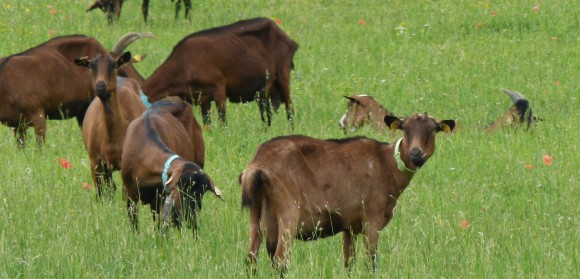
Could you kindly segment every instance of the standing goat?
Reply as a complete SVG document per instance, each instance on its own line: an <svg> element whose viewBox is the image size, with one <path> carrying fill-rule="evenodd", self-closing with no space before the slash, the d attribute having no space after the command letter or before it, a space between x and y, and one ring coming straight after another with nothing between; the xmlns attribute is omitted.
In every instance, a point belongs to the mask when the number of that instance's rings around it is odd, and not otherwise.
<svg viewBox="0 0 580 279"><path fill-rule="evenodd" d="M110 53L95 38L79 35L70 35L55 38L23 52L0 59L0 122L12 128L20 148L25 146L26 130L30 125L34 127L38 143L42 145L45 141L46 127L46 119L61 119L75 117L81 127L87 109L94 95L89 69L78 67L73 63L74 59L86 56L93 57L99 54ZM120 38L111 52L112 56L119 56L130 43L140 38L152 36L149 34L129 33ZM118 75L133 78L139 81L143 80L137 72L131 63L127 63L118 71Z"/></svg>
<svg viewBox="0 0 580 279"><path fill-rule="evenodd" d="M220 120L225 124L226 118L226 104L228 100L235 103L257 101L260 111L262 122L270 126L271 122L271 106L276 113L282 101L285 105L287 118L293 124L294 110L290 95L290 73L293 66L292 58L299 45L288 37L273 20L265 18L254 18L236 22L232 24L208 29L191 34L181 40L173 49L169 56L142 85L142 90L152 103L167 96L179 96L192 104L200 104L204 125L210 125L211 102L215 101Z"/></svg>
<svg viewBox="0 0 580 279"><path fill-rule="evenodd" d="M80 66L89 68L91 72L92 82L96 97L91 103L86 113L83 123L83 140L90 159L90 166L92 178L97 188L98 197L103 196L103 185L106 185L108 189L114 191L116 187L112 175L113 171L120 169L122 148L127 128L130 122L139 116L146 108L139 97L139 84L134 79L117 77L119 68L131 60L131 52L126 52L117 59L109 54L104 55L98 54L92 61L86 57L75 59L75 63Z"/></svg>
<svg viewBox="0 0 580 279"><path fill-rule="evenodd" d="M108 22L111 25L115 20L118 21L120 17L122 7L124 0L96 0L87 10L87 12L91 11L95 9L100 9L106 13ZM175 13L175 18L177 21L182 3L182 1L185 6L185 19L190 19L189 13L192 7L191 0L176 0ZM142 5L143 18L145 23L147 23L149 6L149 0L143 0Z"/></svg>
<svg viewBox="0 0 580 279"><path fill-rule="evenodd" d="M155 213L161 213L161 224L168 223L170 216L175 225L180 226L183 214L190 227L195 229L197 224L196 217L197 211L201 209L203 194L209 190L221 199L221 192L214 184L211 179L202 169L204 165L204 146L201 127L194 117L191 105L182 101L179 97L169 97L155 103L144 113L130 124L123 147L121 173L127 196L127 207L133 227L137 230L137 205L139 201L149 204L155 219ZM181 210L184 203L184 214ZM162 203L164 209L160 212Z"/></svg>
<svg viewBox="0 0 580 279"><path fill-rule="evenodd" d="M392 218L398 198L409 184L413 176L433 154L435 149L435 134L440 131L451 132L456 124L453 120L436 121L426 113L422 115L415 114L405 119L389 116L384 117L385 124L392 129L402 129L405 135L395 143L389 144L363 137L334 140L322 140L299 135L278 137L264 143L258 149L253 159L240 177L242 188L242 207L250 208L250 241L246 260L252 269L255 264L262 238L266 238L266 248L274 266L278 266L283 275L287 264L288 250L294 239L311 240L343 233L344 264L347 269L354 256L354 244L357 235L362 233L374 267L379 231L387 225Z"/></svg>

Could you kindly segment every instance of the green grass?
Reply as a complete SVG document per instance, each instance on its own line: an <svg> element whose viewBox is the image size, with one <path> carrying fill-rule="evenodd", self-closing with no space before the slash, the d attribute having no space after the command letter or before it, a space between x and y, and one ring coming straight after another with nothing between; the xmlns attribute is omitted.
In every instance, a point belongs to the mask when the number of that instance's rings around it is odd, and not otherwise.
<svg viewBox="0 0 580 279"><path fill-rule="evenodd" d="M94 36L109 48L128 31L153 32L158 39L137 41L129 49L148 57L136 67L145 77L164 61L174 45L186 35L199 30L257 16L281 18L281 27L301 45L295 56L291 88L297 114L295 128L292 132L282 112L276 115L272 127L264 133L256 104L228 105L228 128L216 126L203 134L206 144L206 170L224 192L224 203L209 194L205 196L197 241L189 230L171 230L168 239L157 234L146 207L140 208L141 233L131 232L120 190L111 202L96 202L94 191L83 190L82 182L91 182L87 157L76 121L48 121L47 144L41 150L32 144L24 151L17 150L11 130L1 125L0 131L0 277L11 278L187 278L245 278L244 259L248 242L248 213L240 210L240 189L237 179L260 143L274 136L296 133L323 138L345 137L336 124L346 107L343 95L358 93L372 94L386 107L401 116L426 111L439 119L456 119L459 126L455 134L438 136L436 153L415 178L400 199L395 217L381 233L378 251L378 271L369 272L362 243L357 243L358 257L351 278L576 278L580 277L579 132L578 72L580 8L575 1L540 1L540 11L534 11L534 1L339 1L208 1L195 1L191 21L175 20L171 1L151 1L149 26L142 23L139 0L126 1L120 23L107 27L105 15L97 11L86 14L84 10L93 1L52 0L54 16L46 5L30 0L5 0L0 5L0 57L20 52L57 35L80 33ZM347 278L342 266L341 236L310 242L294 243L288 278ZM503 114L511 104L500 88L520 91L529 99L536 114L545 120L529 131L518 129L487 133L481 128ZM256 278L268 278L274 275L262 246ZM395 139L369 129L354 133L388 141ZM74 167L64 170L56 159L67 158ZM542 161L545 154L553 155L553 164L547 167ZM462 230L460 222L467 219L471 227Z"/></svg>

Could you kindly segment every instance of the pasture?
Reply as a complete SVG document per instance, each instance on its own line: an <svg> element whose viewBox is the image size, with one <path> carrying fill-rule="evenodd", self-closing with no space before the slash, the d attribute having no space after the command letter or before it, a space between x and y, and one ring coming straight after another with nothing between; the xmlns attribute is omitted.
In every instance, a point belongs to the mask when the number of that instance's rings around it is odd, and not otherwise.
<svg viewBox="0 0 580 279"><path fill-rule="evenodd" d="M58 0L53 1L5 0L0 5L0 57L20 52L59 35L80 33L96 37L108 49L127 31L152 32L157 39L137 41L128 48L134 54L148 55L136 68L147 78L167 57L175 44L192 32L257 16L277 19L283 30L300 45L295 57L290 89L296 113L293 131L282 110L273 117L272 126L264 131L256 102L239 105L228 103L228 127L218 123L203 132L206 148L205 170L223 192L224 202L207 193L200 214L198 240L187 229L170 231L168 238L158 234L146 208L140 209L140 233L135 234L130 226L120 188L111 201L97 202L91 180L88 158L76 120L48 121L45 148L35 147L31 129L27 149L19 151L10 128L0 125L0 278L192 278L246 278L244 261L248 243L248 211L241 211L238 178L260 143L278 135L301 134L322 138L339 138L358 134L393 143L397 138L367 128L345 135L338 127L338 121L347 108L343 95L364 94L374 95L385 107L399 116L425 111L439 119L456 119L458 126L453 134L438 136L436 153L414 178L399 200L394 218L380 234L377 272L371 272L360 237L357 246L357 257L350 278L578 278L580 274L580 131L576 117L580 112L579 92L580 42L580 6L573 0L553 1L339 1L194 1L190 21L174 20L174 2L163 0L151 0L148 25L143 23L139 0L125 1L120 21L110 27L103 12L84 12L93 0ZM342 238L338 236L311 242L296 242L292 247L288 278L348 278L342 266ZM488 133L483 127L503 115L511 104L501 87L524 93L541 122L531 129L509 129ZM256 278L275 277L263 245L258 258ZM199 107L194 107L195 116L201 121ZM117 185L122 185L118 172L114 175ZM217 119L214 105L212 118Z"/></svg>

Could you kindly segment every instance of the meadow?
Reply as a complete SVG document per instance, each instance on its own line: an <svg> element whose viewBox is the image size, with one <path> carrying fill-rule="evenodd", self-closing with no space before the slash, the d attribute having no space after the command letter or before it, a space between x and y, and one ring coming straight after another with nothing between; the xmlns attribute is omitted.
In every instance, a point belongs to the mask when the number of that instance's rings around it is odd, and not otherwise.
<svg viewBox="0 0 580 279"><path fill-rule="evenodd" d="M137 41L128 48L135 54L146 54L147 58L135 66L146 78L164 61L176 43L189 33L251 17L267 17L277 20L286 33L301 45L294 58L291 91L297 113L293 131L282 112L274 116L272 127L264 130L256 103L228 105L228 126L219 125L213 112L214 126L203 131L206 145L206 170L224 193L224 202L207 193L200 215L198 240L189 230L171 230L167 238L156 232L147 207L140 206L140 234L131 230L120 188L111 201L97 202L94 189L88 191L83 183L92 183L81 132L75 120L49 121L45 147L35 147L31 129L27 149L18 150L11 129L0 125L0 278L246 278L244 260L248 243L248 212L240 209L240 187L237 180L260 143L278 135L303 134L321 138L337 138L362 135L391 143L398 138L366 128L346 135L337 124L347 105L343 96L358 93L373 95L398 116L427 111L437 119L455 119L459 125L453 134L438 135L436 153L416 176L399 200L395 217L380 234L377 271L370 271L361 239L357 244L357 259L349 278L580 278L580 130L578 125L580 77L580 7L576 1L402 1L392 0L328 1L324 0L268 1L193 1L192 20L174 19L174 3L166 0L151 0L149 24L143 24L139 0L126 0L120 21L110 27L101 11L85 12L92 0L5 0L0 3L0 57L23 51L55 36L80 33L93 36L109 48L127 31L152 32L157 39ZM342 238L338 236L311 242L294 243L287 278L348 278L342 266ZM489 133L483 128L506 112L512 102L499 89L504 88L519 91L529 99L535 115L544 120L530 129L507 129ZM263 245L255 278L275 277ZM116 184L121 185L120 175L115 174ZM200 119L199 108L195 107L196 118Z"/></svg>

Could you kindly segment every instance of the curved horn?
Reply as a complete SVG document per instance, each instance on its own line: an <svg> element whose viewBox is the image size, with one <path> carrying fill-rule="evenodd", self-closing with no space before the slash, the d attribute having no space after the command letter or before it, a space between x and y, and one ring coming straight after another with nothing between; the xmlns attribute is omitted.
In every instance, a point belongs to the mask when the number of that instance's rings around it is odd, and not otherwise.
<svg viewBox="0 0 580 279"><path fill-rule="evenodd" d="M122 53L128 45L137 40L143 38L155 38L153 34L151 33L146 33L130 32L121 37L117 42L113 48L111 52L112 54L117 56L122 54Z"/></svg>
<svg viewBox="0 0 580 279"><path fill-rule="evenodd" d="M506 89L502 89L503 92L509 96L514 104L518 101L521 100L526 100L525 96L524 95L518 92L513 91Z"/></svg>
<svg viewBox="0 0 580 279"><path fill-rule="evenodd" d="M360 105L360 101L356 98L356 94L355 96L344 96L344 98L348 99L350 102L355 103Z"/></svg>

